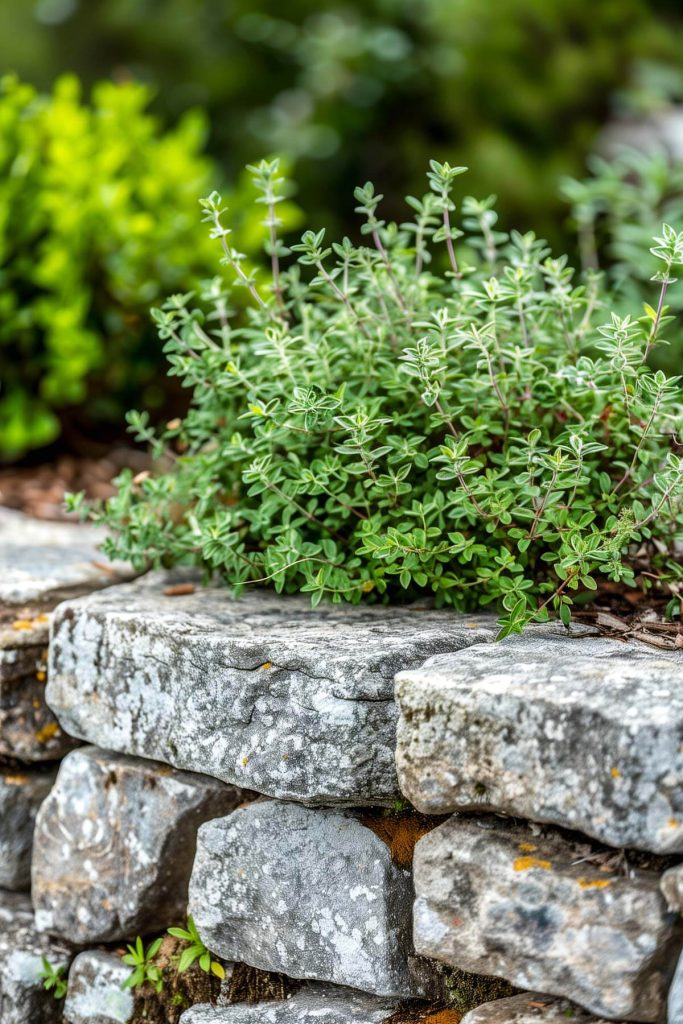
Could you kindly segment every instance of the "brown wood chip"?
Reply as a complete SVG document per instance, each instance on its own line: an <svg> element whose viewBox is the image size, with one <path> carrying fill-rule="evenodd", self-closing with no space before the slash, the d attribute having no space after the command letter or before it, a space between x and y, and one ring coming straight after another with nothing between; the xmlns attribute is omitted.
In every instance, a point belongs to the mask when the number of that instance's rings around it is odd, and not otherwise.
<svg viewBox="0 0 683 1024"><path fill-rule="evenodd" d="M166 587L162 593L166 596L178 596L189 595L195 593L196 588L194 584L190 583L181 583Z"/></svg>

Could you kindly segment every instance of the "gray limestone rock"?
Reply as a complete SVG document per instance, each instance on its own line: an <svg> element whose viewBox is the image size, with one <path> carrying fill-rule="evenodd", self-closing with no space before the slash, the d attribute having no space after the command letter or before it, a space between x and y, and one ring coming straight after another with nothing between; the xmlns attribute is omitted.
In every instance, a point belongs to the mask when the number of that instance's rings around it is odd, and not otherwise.
<svg viewBox="0 0 683 1024"><path fill-rule="evenodd" d="M521 988L570 998L595 1014L631 1021L658 1021L665 1008L667 990L683 938L683 923L668 909L659 889L660 876L654 871L630 870L627 877L616 865L611 872L582 845L550 829L538 830L492 817L471 819L455 816L417 842L414 864L415 889L414 935L417 952L472 972L503 977Z"/></svg>
<svg viewBox="0 0 683 1024"><path fill-rule="evenodd" d="M125 570L122 566L107 566L105 557L97 550L105 536L104 531L89 525L47 522L33 519L18 512L0 508L0 605L54 605L59 601L108 585L117 580Z"/></svg>
<svg viewBox="0 0 683 1024"><path fill-rule="evenodd" d="M269 1002L252 1005L238 1004L223 1008L201 1005L190 1008L181 1016L180 1024L383 1024L397 1011L398 1003L343 989L321 986L310 986L281 1002Z"/></svg>
<svg viewBox="0 0 683 1024"><path fill-rule="evenodd" d="M678 864L664 872L661 879L661 890L665 898L670 909L676 911L681 915L683 912L683 864Z"/></svg>
<svg viewBox="0 0 683 1024"><path fill-rule="evenodd" d="M528 993L486 1003L467 1013L462 1019L461 1024L569 1024L605 1024L605 1022L593 1016L565 1000L558 1000L542 995Z"/></svg>
<svg viewBox="0 0 683 1024"><path fill-rule="evenodd" d="M612 846L629 846L661 853L683 851L683 653L654 652L646 647L591 637L563 638L538 628L496 644L432 658L420 668L397 675L396 694L401 712L398 730L397 762L402 792L425 813L443 813L464 809L489 809L582 831Z"/></svg>
<svg viewBox="0 0 683 1024"><path fill-rule="evenodd" d="M683 1024L683 953L679 958L673 980L669 991L667 1003L667 1024Z"/></svg>
<svg viewBox="0 0 683 1024"><path fill-rule="evenodd" d="M397 670L421 664L430 655L492 640L496 630L491 618L417 609L327 606L312 610L308 599L251 591L236 600L225 588L213 587L182 596L165 596L164 590L175 577L153 574L146 579L61 605L55 617L47 699L66 732L107 748L161 760L183 769L200 770L228 782L269 795L314 804L391 804L398 794L394 757L396 709L393 699L393 677Z"/></svg>
<svg viewBox="0 0 683 1024"><path fill-rule="evenodd" d="M330 982L389 997L422 995L423 987L413 976L411 930L413 890L410 872L394 863L387 845L372 831L349 813L330 809L310 809L294 803L260 801L200 827L190 887L190 910L205 944L226 960L241 960L257 968L283 973L290 977Z"/></svg>
<svg viewBox="0 0 683 1024"><path fill-rule="evenodd" d="M60 1024L63 1002L55 999L52 993L45 990L39 974L43 968L42 957L55 969L68 967L72 954L68 946L49 939L35 931L31 905L28 897L0 891L0 1021L4 1024Z"/></svg>
<svg viewBox="0 0 683 1024"><path fill-rule="evenodd" d="M74 960L69 971L68 990L64 1007L64 1017L66 1024L130 1024L134 1010L134 998L131 990L122 988L123 984L130 975L132 969L121 962L121 958L116 954L101 950L81 952Z"/></svg>
<svg viewBox="0 0 683 1024"><path fill-rule="evenodd" d="M209 777L176 771L163 765L92 748L83 748L70 753L62 762L55 786L41 808L36 824L32 873L32 893L38 930L64 936L79 944L120 939L153 932L184 922L188 882L195 850L197 829L202 822L231 810L242 797L237 791Z"/></svg>
<svg viewBox="0 0 683 1024"><path fill-rule="evenodd" d="M6 769L0 769L0 888L17 891L28 890L30 884L31 856L36 816L40 806L50 791L56 776L56 769Z"/></svg>

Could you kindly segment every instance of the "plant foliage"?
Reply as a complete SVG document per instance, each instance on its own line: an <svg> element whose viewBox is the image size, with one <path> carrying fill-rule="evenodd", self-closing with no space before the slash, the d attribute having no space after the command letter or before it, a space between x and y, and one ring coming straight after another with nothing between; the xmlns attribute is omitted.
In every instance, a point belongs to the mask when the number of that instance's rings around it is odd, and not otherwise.
<svg viewBox="0 0 683 1024"><path fill-rule="evenodd" d="M206 974L210 973L222 980L226 975L223 966L218 962L212 959L211 954L200 937L192 916L188 915L186 928L172 927L168 929L168 934L186 943L186 947L181 954L178 963L178 973L182 973L189 969L196 960L201 968Z"/></svg>
<svg viewBox="0 0 683 1024"><path fill-rule="evenodd" d="M147 983L152 985L157 994L161 992L164 984L161 968L153 961L160 949L162 942L161 936L154 940L145 948L142 939L138 936L133 945L127 945L128 952L122 956L122 962L134 969L122 985L123 989L139 987Z"/></svg>
<svg viewBox="0 0 683 1024"><path fill-rule="evenodd" d="M578 233L581 261L584 269L606 269L613 301L624 314L650 300L652 295L651 281L659 262L657 256L648 252L651 237L662 223L679 224L683 221L683 162L662 152L645 153L630 149L624 149L611 160L595 155L589 160L590 176L582 180L565 178L562 183L562 193L572 207L572 218ZM668 331L671 347L664 347L655 355L654 364L664 369L678 367L683 353L683 334L680 321ZM683 292L679 288L671 297L671 310L678 314L683 310Z"/></svg>
<svg viewBox="0 0 683 1024"><path fill-rule="evenodd" d="M55 967L44 957L42 957L42 969L37 976L43 981L43 986L46 991L52 992L53 996L56 1000L61 1000L66 996L67 990L66 966L62 965Z"/></svg>
<svg viewBox="0 0 683 1024"><path fill-rule="evenodd" d="M114 531L106 550L140 568L190 563L222 576L237 590L266 581L280 592L306 592L313 601L412 600L427 591L440 606L500 608L502 635L555 612L567 623L573 602L589 598L602 581L680 593L683 575L673 547L683 524L683 467L679 381L648 369L648 355L672 327L665 299L683 259L683 235L666 224L651 250L661 269L652 285L653 303L624 316L613 312L600 276L590 271L579 281L564 256L555 257L535 234L500 231L491 199L454 201L463 168L431 161L426 195L408 198L409 218L401 225L382 219L381 197L370 182L355 191L363 244L327 242L324 232L308 230L291 250L297 260L283 268L284 246L278 239L278 200L284 192L276 161L253 168L262 206L272 274L264 281L246 270L242 255L232 245L221 197L215 192L200 204L227 273L200 294L175 294L153 314L171 369L193 393L189 412L156 436L146 412L130 414L130 428L140 441L151 443L160 471L118 479L118 494L93 513ZM251 305L244 319L229 316L231 285L248 295Z"/></svg>
<svg viewBox="0 0 683 1024"><path fill-rule="evenodd" d="M164 134L146 110L150 92L140 85L103 83L94 88L91 105L82 102L76 78L62 77L49 97L9 76L0 81L0 446L0 455L11 456L51 442L59 435L62 410L79 405L82 430L94 422L118 422L131 401L153 405L161 395L155 379L162 359L146 314L149 306L173 289L198 279L212 268L204 234L196 230L196 192L206 187L212 164L201 154L205 132L204 118L190 114L173 130Z"/></svg>

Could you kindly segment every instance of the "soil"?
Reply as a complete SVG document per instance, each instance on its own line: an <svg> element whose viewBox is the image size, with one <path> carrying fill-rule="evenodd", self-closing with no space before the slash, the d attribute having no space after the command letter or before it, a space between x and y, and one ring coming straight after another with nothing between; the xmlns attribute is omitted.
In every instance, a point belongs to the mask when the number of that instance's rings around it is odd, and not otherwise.
<svg viewBox="0 0 683 1024"><path fill-rule="evenodd" d="M393 812L379 809L363 811L359 818L362 824L371 829L389 848L392 859L398 866L409 869L412 865L415 846L418 840L441 824L449 816L431 816L423 815L413 809L403 812Z"/></svg>
<svg viewBox="0 0 683 1024"><path fill-rule="evenodd" d="M143 453L127 447L117 447L101 457L80 457L69 455L62 455L53 462L0 468L0 505L21 511L36 518L57 521L68 520L73 517L67 514L63 506L65 492L85 491L87 497L94 499L104 499L116 493L111 481L123 468L130 468L137 473L149 467L149 458Z"/></svg>
<svg viewBox="0 0 683 1024"><path fill-rule="evenodd" d="M284 975L260 970L243 963L235 963L228 987L227 995L223 998L228 1004L243 1003L252 1004L268 1001L280 1001L285 999L300 987L302 983Z"/></svg>

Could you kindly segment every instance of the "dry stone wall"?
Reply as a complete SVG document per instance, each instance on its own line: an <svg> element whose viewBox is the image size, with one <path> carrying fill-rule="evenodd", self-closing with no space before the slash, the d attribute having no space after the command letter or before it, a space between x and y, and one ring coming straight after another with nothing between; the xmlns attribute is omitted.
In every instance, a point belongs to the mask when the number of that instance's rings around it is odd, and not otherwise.
<svg viewBox="0 0 683 1024"><path fill-rule="evenodd" d="M80 578L62 536L52 554L43 592L27 540L15 562L23 575L5 591L0 636L0 809L0 1021L4 1024L395 1024L597 1024L601 1021L683 1024L683 928L683 658L548 625L496 644L492 618L413 608L310 608L306 601L259 592L236 600L219 587L202 588L186 576L155 574L124 584L82 560L88 535L79 533ZM164 986L122 987L130 972L120 955L140 935L145 948L170 925L184 925L188 909L218 971L206 974L198 961L180 975L179 960L188 943L167 936L150 961ZM65 1000L42 987L43 958L69 982ZM0 560L12 566L11 542L0 527Z"/></svg>

